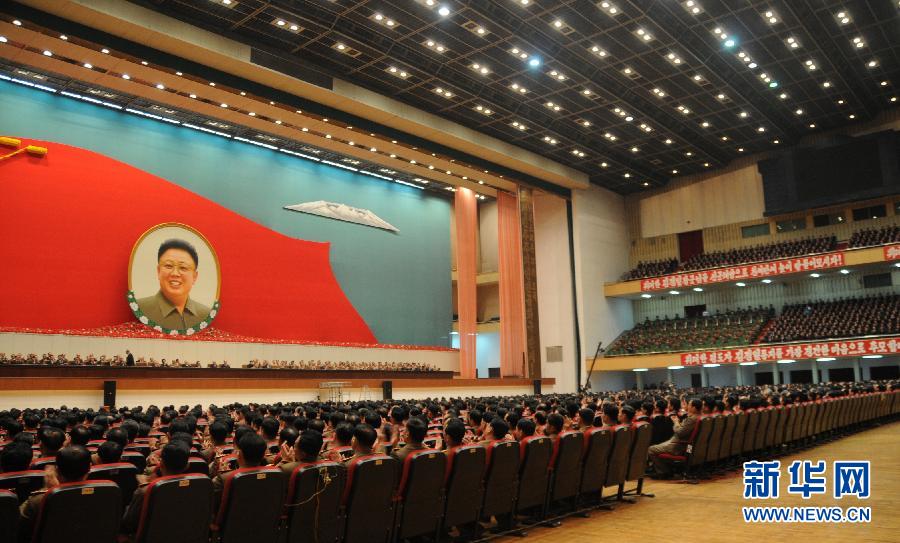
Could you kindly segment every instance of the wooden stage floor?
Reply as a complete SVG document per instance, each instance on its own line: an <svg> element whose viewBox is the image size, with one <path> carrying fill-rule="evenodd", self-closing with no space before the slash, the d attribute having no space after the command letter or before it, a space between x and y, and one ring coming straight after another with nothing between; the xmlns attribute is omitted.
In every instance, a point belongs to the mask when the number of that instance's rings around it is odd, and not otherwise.
<svg viewBox="0 0 900 543"><path fill-rule="evenodd" d="M695 542L777 542L788 541L822 543L900 542L900 422L892 423L781 458L780 498L776 500L744 500L741 471L734 471L721 478L703 481L697 485L647 480L644 491L656 494L656 498L639 498L636 504L623 503L615 505L615 511L594 511L589 518L564 518L561 528L532 528L526 538L504 537L494 541L593 543L601 541L646 542L686 541ZM785 523L745 524L741 512L742 506L867 506L872 508L872 523L845 524ZM831 495L833 481L831 464L832 460L871 460L871 497L863 501L849 496L837 501ZM827 460L827 494L804 500L800 496L785 493L789 480L787 466L795 460Z"/></svg>

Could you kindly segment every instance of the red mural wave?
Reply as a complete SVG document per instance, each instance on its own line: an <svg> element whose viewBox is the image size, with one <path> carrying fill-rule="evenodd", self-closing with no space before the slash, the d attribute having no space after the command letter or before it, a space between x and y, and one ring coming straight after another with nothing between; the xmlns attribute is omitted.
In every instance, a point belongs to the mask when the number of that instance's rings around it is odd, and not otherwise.
<svg viewBox="0 0 900 543"><path fill-rule="evenodd" d="M241 336L278 340L375 344L378 340L344 294L329 265L329 244L299 240L280 234L173 183L113 159L87 150L53 142L27 141L50 149L44 158L21 155L0 163L0 261L4 270L0 282L0 327L56 330L97 328L116 325L134 318L126 302L128 264L132 246L145 230L162 222L178 222L190 225L204 234L218 254L222 277L221 310L215 320L215 327Z"/></svg>

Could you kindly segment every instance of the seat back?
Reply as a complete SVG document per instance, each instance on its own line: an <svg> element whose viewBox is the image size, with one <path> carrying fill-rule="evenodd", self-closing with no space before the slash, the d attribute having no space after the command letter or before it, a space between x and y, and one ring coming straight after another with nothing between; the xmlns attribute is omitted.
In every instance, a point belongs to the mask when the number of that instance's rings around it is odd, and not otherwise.
<svg viewBox="0 0 900 543"><path fill-rule="evenodd" d="M609 486L618 485L624 483L630 461L630 457L632 438L632 433L630 427L623 425L618 425L613 428L612 447L609 458L606 478L604 482L604 486Z"/></svg>
<svg viewBox="0 0 900 543"><path fill-rule="evenodd" d="M134 444L126 446L123 452L137 452L141 454L146 458L151 453L151 449L149 444L143 443L134 443Z"/></svg>
<svg viewBox="0 0 900 543"><path fill-rule="evenodd" d="M16 537L19 518L19 503L18 496L12 490L0 490L0 541L11 542L17 541Z"/></svg>
<svg viewBox="0 0 900 543"><path fill-rule="evenodd" d="M649 423L643 422L638 422L633 425L633 441L630 459L629 466L626 476L626 481L633 481L643 478L646 471L647 465L648 451L652 437L652 427Z"/></svg>
<svg viewBox="0 0 900 543"><path fill-rule="evenodd" d="M767 448L772 448L775 444L775 440L776 432L779 427L782 410L778 407L773 407L770 411L770 419L767 427L764 445Z"/></svg>
<svg viewBox="0 0 900 543"><path fill-rule="evenodd" d="M393 504L394 490L399 478L400 466L397 460L384 455L375 454L352 459L347 465L347 479L343 496L343 501L347 517L344 535L344 543L373 542L384 542L389 539L393 520Z"/></svg>
<svg viewBox="0 0 900 543"><path fill-rule="evenodd" d="M717 457L720 460L728 458L731 452L731 445L737 424L737 419L732 412L725 412L722 417L724 424L719 450Z"/></svg>
<svg viewBox="0 0 900 543"><path fill-rule="evenodd" d="M74 535L79 541L102 543L114 543L122 516L122 507L121 492L116 484L108 481L88 481L62 484L49 489L46 493L35 523L32 542L37 543L71 543Z"/></svg>
<svg viewBox="0 0 900 543"><path fill-rule="evenodd" d="M56 464L56 460L55 456L53 457L44 457L35 459L31 464L30 469L33 470L44 470L45 467Z"/></svg>
<svg viewBox="0 0 900 543"><path fill-rule="evenodd" d="M600 491L604 486L612 444L612 432L607 428L594 427L589 429L585 432L585 452L582 464L581 482L579 491L581 495Z"/></svg>
<svg viewBox="0 0 900 543"><path fill-rule="evenodd" d="M186 473L209 474L209 465L203 458L199 457L190 457L188 461L187 467L185 471Z"/></svg>
<svg viewBox="0 0 900 543"><path fill-rule="evenodd" d="M444 524L448 527L469 523L478 519L483 496L483 478L486 462L486 449L478 445L465 445L448 450L447 454L448 462L448 469L445 481L445 493Z"/></svg>
<svg viewBox="0 0 900 543"><path fill-rule="evenodd" d="M44 471L38 470L27 470L24 471L0 473L0 489L13 491L18 497L20 503L24 502L29 496L33 492L42 488L44 483Z"/></svg>
<svg viewBox="0 0 900 543"><path fill-rule="evenodd" d="M400 514L396 528L394 539L401 540L426 535L435 535L440 524L442 514L442 492L446 470L446 454L435 450L414 451L405 458L397 493L397 499L401 506Z"/></svg>
<svg viewBox="0 0 900 543"><path fill-rule="evenodd" d="M140 474L146 469L146 456L141 453L137 451L124 451L121 458L121 462L127 462L133 464L137 469Z"/></svg>
<svg viewBox="0 0 900 543"><path fill-rule="evenodd" d="M89 472L87 478L89 480L109 480L117 484L122 494L122 499L123 507L127 507L131 500L138 483L137 478L138 473L137 468L132 464L123 462L121 463L116 463L93 466Z"/></svg>
<svg viewBox="0 0 900 543"><path fill-rule="evenodd" d="M766 434L771 418L771 409L760 409L758 412L758 420L753 449L758 450L764 448Z"/></svg>
<svg viewBox="0 0 900 543"><path fill-rule="evenodd" d="M572 497L578 494L580 484L581 466L584 450L584 434L579 431L564 431L559 435L557 440L554 444L554 453L551 461L552 475L552 487L550 493L550 498L552 502Z"/></svg>
<svg viewBox="0 0 900 543"><path fill-rule="evenodd" d="M341 502L345 485L346 471L342 465L335 462L324 461L307 464L302 464L296 467L290 477L285 508L287 535L286 543L337 543L341 539L343 518L341 512Z"/></svg>
<svg viewBox="0 0 900 543"><path fill-rule="evenodd" d="M164 476L156 479L145 487L140 517L134 543L201 543L208 540L213 490L211 480L206 476L198 474Z"/></svg>
<svg viewBox="0 0 900 543"><path fill-rule="evenodd" d="M759 411L752 409L744 412L747 417L747 424L742 445L740 450L742 454L747 454L753 451L759 419Z"/></svg>
<svg viewBox="0 0 900 543"><path fill-rule="evenodd" d="M240 543L248 541L257 541L261 543L274 542L282 510L285 487L285 477L280 469L273 467L241 468L223 475L224 484L215 524L221 543Z"/></svg>
<svg viewBox="0 0 900 543"><path fill-rule="evenodd" d="M702 417L697 422L698 427L693 442L689 447L690 452L687 463L688 467L700 465L706 462L709 442L709 438L712 432L714 421L713 417Z"/></svg>
<svg viewBox="0 0 900 543"><path fill-rule="evenodd" d="M729 454L729 457L740 455L742 451L743 442L746 431L748 419L747 412L743 411L735 414L736 422L735 429L733 433L731 446Z"/></svg>
<svg viewBox="0 0 900 543"><path fill-rule="evenodd" d="M487 466L484 478L484 495L481 512L482 518L487 518L493 515L498 515L512 512L515 498L519 467L519 444L514 441L495 441L487 444Z"/></svg>
<svg viewBox="0 0 900 543"><path fill-rule="evenodd" d="M516 504L517 510L521 512L531 508L543 505L547 494L550 463L553 450L553 445L551 439L545 436L528 436L519 442L520 452L519 483Z"/></svg>
<svg viewBox="0 0 900 543"><path fill-rule="evenodd" d="M726 422L725 418L720 414L716 413L710 416L713 420L711 432L708 445L707 444L706 462L712 462L717 461L720 457L719 455Z"/></svg>

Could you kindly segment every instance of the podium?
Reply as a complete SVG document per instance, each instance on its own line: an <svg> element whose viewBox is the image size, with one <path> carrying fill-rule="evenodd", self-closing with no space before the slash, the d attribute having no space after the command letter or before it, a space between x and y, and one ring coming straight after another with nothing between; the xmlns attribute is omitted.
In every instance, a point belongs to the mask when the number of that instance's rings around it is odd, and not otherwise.
<svg viewBox="0 0 900 543"><path fill-rule="evenodd" d="M343 389L351 386L351 382L339 381L324 381L319 383L319 401L342 402L344 398L344 393Z"/></svg>

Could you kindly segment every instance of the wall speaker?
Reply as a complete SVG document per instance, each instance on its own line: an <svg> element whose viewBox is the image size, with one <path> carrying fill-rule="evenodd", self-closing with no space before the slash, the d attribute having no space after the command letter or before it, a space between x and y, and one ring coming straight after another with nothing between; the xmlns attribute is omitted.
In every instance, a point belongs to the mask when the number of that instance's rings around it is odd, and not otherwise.
<svg viewBox="0 0 900 543"><path fill-rule="evenodd" d="M116 406L116 381L112 380L108 380L104 382L104 398L103 405L111 408Z"/></svg>
<svg viewBox="0 0 900 543"><path fill-rule="evenodd" d="M533 394L536 395L540 395L541 393L541 379L534 379L533 382Z"/></svg>
<svg viewBox="0 0 900 543"><path fill-rule="evenodd" d="M387 400L392 398L392 381L388 380L382 382L383 395L383 399Z"/></svg>

